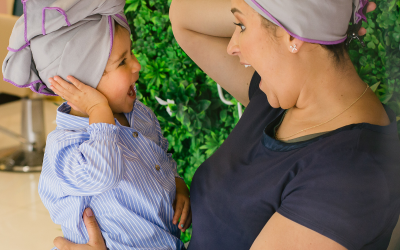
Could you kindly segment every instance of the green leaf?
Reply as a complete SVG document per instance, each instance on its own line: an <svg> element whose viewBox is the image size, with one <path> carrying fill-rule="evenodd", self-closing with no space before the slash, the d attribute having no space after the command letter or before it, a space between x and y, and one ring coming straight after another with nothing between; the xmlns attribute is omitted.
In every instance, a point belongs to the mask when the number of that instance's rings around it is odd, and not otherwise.
<svg viewBox="0 0 400 250"><path fill-rule="evenodd" d="M377 89L380 84L380 82L378 82L376 83L370 87L373 92L376 92Z"/></svg>
<svg viewBox="0 0 400 250"><path fill-rule="evenodd" d="M400 42L400 33L393 33L393 35L392 35L396 42Z"/></svg>
<svg viewBox="0 0 400 250"><path fill-rule="evenodd" d="M197 105L197 108L198 112L204 111L205 110L210 106L211 102L212 101L206 100L200 100Z"/></svg>
<svg viewBox="0 0 400 250"><path fill-rule="evenodd" d="M183 125L188 126L190 125L190 117L188 113L186 112L184 112L182 124L183 122Z"/></svg>
<svg viewBox="0 0 400 250"><path fill-rule="evenodd" d="M187 88L186 86L185 94L191 97L195 97L196 91L196 86L195 88L194 84L190 84Z"/></svg>
<svg viewBox="0 0 400 250"><path fill-rule="evenodd" d="M132 11L136 11L140 3L140 0L134 0L129 2L131 2L131 4L126 8L125 13L127 13Z"/></svg>
<svg viewBox="0 0 400 250"><path fill-rule="evenodd" d="M397 0L391 0L388 2L389 10L389 11L393 11L392 10L396 5Z"/></svg>
<svg viewBox="0 0 400 250"><path fill-rule="evenodd" d="M371 49L375 49L376 46L374 42L373 41L369 41L371 42L368 42L367 47Z"/></svg>
<svg viewBox="0 0 400 250"><path fill-rule="evenodd" d="M367 63L367 58L365 56L361 56L363 57L360 57L359 63L361 64L359 65L366 66L368 62Z"/></svg>
<svg viewBox="0 0 400 250"><path fill-rule="evenodd" d="M220 113L221 122L224 122L226 120L227 116L227 110L222 110Z"/></svg>

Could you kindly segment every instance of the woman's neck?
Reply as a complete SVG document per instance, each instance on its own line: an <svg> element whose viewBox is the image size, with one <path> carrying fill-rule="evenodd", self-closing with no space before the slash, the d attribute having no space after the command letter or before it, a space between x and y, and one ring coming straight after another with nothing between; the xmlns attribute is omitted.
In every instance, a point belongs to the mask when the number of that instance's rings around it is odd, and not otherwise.
<svg viewBox="0 0 400 250"><path fill-rule="evenodd" d="M362 95L368 85L361 80L347 55L342 61L340 66L336 66L332 60L314 59L306 64L303 64L298 72L300 82L304 82L302 86L295 104L291 109L291 117L303 121L305 117L311 123L319 123L322 121L328 120L334 116L347 108Z"/></svg>

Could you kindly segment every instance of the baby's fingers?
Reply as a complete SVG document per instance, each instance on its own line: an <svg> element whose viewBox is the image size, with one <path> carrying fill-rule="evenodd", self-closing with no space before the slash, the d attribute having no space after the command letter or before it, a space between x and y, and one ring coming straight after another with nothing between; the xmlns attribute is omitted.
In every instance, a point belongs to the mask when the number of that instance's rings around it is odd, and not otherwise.
<svg viewBox="0 0 400 250"><path fill-rule="evenodd" d="M77 79L72 76L68 75L70 76L67 76L67 79L78 89L82 91L86 86L86 85Z"/></svg>
<svg viewBox="0 0 400 250"><path fill-rule="evenodd" d="M190 225L192 221L192 212L190 211L189 215L185 223L183 228L183 232L190 227Z"/></svg>
<svg viewBox="0 0 400 250"><path fill-rule="evenodd" d="M375 10L377 6L376 7L376 3L372 2L369 2L367 6L367 11L366 12L368 13Z"/></svg>
<svg viewBox="0 0 400 250"><path fill-rule="evenodd" d="M55 76L54 79L57 83L65 89L65 91L70 92L68 93L74 94L77 90L77 88L73 85L66 81L60 77L59 76Z"/></svg>
<svg viewBox="0 0 400 250"><path fill-rule="evenodd" d="M192 218L189 216L191 211L190 210L190 201L188 200L186 200L184 204L184 205L181 216L180 220L179 225L178 227L182 230L186 229L185 228L186 222L188 222L189 218L190 219Z"/></svg>
<svg viewBox="0 0 400 250"><path fill-rule="evenodd" d="M51 78L50 77L49 81L51 84L51 86L49 86L50 89L59 96L66 100L68 99L70 95L61 85Z"/></svg>
<svg viewBox="0 0 400 250"><path fill-rule="evenodd" d="M174 211L175 211L173 219L173 224L177 224L179 219L181 216L183 210L184 204L184 200L180 199L176 199L174 202Z"/></svg>

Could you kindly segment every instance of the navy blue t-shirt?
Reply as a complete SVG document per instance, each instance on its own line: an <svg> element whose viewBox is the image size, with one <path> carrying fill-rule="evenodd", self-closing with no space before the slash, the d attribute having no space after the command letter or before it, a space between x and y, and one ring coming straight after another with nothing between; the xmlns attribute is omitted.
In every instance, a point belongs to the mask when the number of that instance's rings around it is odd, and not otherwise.
<svg viewBox="0 0 400 250"><path fill-rule="evenodd" d="M265 95L259 88L260 77L256 72L252 79L249 92L250 102L240 120L230 135L216 152L199 167L193 178L191 190L193 229L189 250L214 250L248 250L272 215L277 212L287 218L330 238L350 250L369 250L386 249L400 213L400 146L395 115L389 108L385 107L392 123L387 126L378 126L365 123L349 125L307 141L294 143L286 143L273 139L271 133L275 125L279 122L284 110L271 108Z"/></svg>

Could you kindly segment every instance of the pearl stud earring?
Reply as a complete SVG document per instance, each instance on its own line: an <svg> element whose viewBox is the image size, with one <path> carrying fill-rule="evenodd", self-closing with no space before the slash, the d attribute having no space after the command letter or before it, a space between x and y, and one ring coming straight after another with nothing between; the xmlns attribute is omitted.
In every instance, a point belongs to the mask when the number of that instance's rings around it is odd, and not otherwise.
<svg viewBox="0 0 400 250"><path fill-rule="evenodd" d="M292 50L292 52L297 51L297 46L295 43L292 47L291 45L290 47Z"/></svg>

